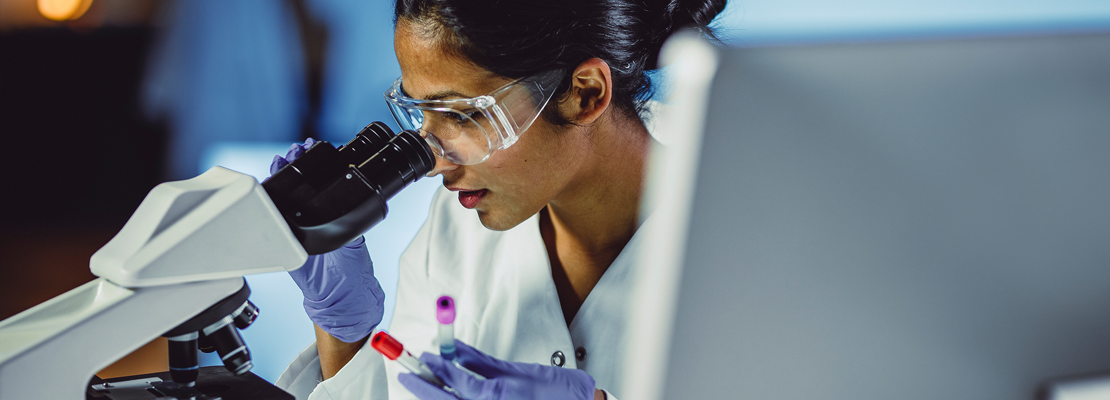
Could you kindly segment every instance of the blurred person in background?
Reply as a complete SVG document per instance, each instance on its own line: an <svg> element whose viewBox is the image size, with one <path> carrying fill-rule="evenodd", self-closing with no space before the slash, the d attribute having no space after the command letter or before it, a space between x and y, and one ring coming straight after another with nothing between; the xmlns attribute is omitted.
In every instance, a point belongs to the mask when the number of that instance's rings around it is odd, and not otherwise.
<svg viewBox="0 0 1110 400"><path fill-rule="evenodd" d="M168 1L163 5L158 22L163 27L149 63L143 98L148 116L167 122L171 128L167 164L167 179L187 179L199 174L204 153L220 143L287 143L310 135L336 143L344 143L370 121L392 119L387 109L381 106L380 87L388 85L399 72L391 50L390 1L328 0L277 1L255 0L228 2L203 0L195 1Z"/></svg>
<svg viewBox="0 0 1110 400"><path fill-rule="evenodd" d="M291 141L300 139L306 111L305 67L296 16L290 2L262 0L225 1L213 0L190 0L165 2L160 17L161 37L154 45L143 93L145 109L152 118L164 119L170 127L167 156L167 178L175 180L197 176L201 154L209 144L218 141Z"/></svg>

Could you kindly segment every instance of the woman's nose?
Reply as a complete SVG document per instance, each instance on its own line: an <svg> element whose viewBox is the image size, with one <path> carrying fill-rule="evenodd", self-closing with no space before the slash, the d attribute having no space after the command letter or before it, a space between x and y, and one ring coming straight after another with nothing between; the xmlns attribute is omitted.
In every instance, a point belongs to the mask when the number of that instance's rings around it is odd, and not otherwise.
<svg viewBox="0 0 1110 400"><path fill-rule="evenodd" d="M438 155L436 155L435 158L436 159L435 164L433 170L429 172L426 176L428 177L432 177L439 174L457 169L459 166L453 163Z"/></svg>

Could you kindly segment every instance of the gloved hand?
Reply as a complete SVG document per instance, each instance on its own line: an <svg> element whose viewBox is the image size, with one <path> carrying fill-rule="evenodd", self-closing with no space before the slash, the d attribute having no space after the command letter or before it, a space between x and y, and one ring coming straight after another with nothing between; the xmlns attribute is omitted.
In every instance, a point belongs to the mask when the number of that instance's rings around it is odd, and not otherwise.
<svg viewBox="0 0 1110 400"><path fill-rule="evenodd" d="M423 353L420 358L434 373L466 399L477 400L494 400L523 399L551 400L558 399L589 400L594 398L595 380L584 371L529 363L506 362L489 356L456 339L457 360L464 367L489 379L484 380L474 377L436 354ZM456 397L428 383L411 373L402 373L398 380L421 400L454 400Z"/></svg>
<svg viewBox="0 0 1110 400"><path fill-rule="evenodd" d="M364 237L359 238L334 251L319 255L310 255L302 267L289 273L304 295L303 305L310 319L325 331L343 342L352 343L366 337L381 322L384 312L384 293L373 273L373 264L366 248ZM310 138L303 145L294 143L285 157L275 156L270 168L272 174L294 160L316 142Z"/></svg>
<svg viewBox="0 0 1110 400"><path fill-rule="evenodd" d="M284 158L280 155L275 155L270 167L270 174L272 175L277 173L282 168L301 156L306 150L314 145L317 141L311 138L307 138L304 144L293 143Z"/></svg>

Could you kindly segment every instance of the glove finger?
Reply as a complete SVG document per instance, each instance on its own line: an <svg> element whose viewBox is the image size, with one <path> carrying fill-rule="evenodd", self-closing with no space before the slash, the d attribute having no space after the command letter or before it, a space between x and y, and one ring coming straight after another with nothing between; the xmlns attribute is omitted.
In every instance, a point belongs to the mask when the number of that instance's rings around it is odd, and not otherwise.
<svg viewBox="0 0 1110 400"><path fill-rule="evenodd" d="M403 373L398 376L398 381L417 397L422 400L455 400L456 397L424 381L415 375L410 373Z"/></svg>
<svg viewBox="0 0 1110 400"><path fill-rule="evenodd" d="M287 160L279 155L275 155L270 166L270 174L273 175L277 173L278 171L289 163Z"/></svg>
<svg viewBox="0 0 1110 400"><path fill-rule="evenodd" d="M298 158L304 153L305 149L301 144L295 143L290 146L290 148L285 157L289 162L293 162Z"/></svg>
<svg viewBox="0 0 1110 400"><path fill-rule="evenodd" d="M305 140L303 147L306 149L310 148L318 142L314 139L310 137Z"/></svg>
<svg viewBox="0 0 1110 400"><path fill-rule="evenodd" d="M488 378L493 378L506 375L512 375L517 374L520 370L512 363L504 361L490 356L468 345L460 340L456 339L457 362L466 368Z"/></svg>
<svg viewBox="0 0 1110 400"><path fill-rule="evenodd" d="M490 385L496 384L491 381L477 378L457 367L452 363L445 360L439 355L427 353L423 353L419 358L431 369L434 374L455 390L463 397L467 399L479 400L490 398L491 389Z"/></svg>

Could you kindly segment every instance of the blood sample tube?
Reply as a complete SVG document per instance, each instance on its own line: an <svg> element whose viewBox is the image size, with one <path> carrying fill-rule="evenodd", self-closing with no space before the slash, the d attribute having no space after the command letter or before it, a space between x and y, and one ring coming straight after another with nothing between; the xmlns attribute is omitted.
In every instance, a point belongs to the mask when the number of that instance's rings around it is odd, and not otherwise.
<svg viewBox="0 0 1110 400"><path fill-rule="evenodd" d="M458 393L436 376L426 364L406 350L401 343L384 331L379 331L372 337L371 342L372 347L389 359L397 361L413 373L425 381L450 393L458 397Z"/></svg>

